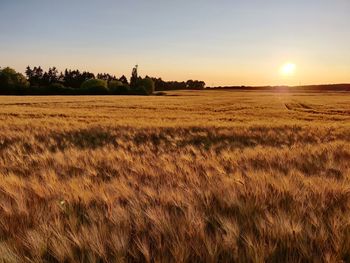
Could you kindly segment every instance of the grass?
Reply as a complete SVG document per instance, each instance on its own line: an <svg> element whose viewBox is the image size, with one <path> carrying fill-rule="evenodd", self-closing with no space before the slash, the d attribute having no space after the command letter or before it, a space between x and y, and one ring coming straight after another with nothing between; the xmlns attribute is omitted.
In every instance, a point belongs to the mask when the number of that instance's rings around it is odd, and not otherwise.
<svg viewBox="0 0 350 263"><path fill-rule="evenodd" d="M0 97L0 262L350 262L350 95L346 93L284 93L217 91L169 92L167 96L139 97Z"/></svg>

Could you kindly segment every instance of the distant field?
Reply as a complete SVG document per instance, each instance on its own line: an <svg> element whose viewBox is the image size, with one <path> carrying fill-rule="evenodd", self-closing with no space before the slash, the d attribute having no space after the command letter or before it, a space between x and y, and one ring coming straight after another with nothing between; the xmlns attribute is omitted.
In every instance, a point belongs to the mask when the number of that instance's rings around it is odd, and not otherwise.
<svg viewBox="0 0 350 263"><path fill-rule="evenodd" d="M350 262L350 93L302 93L242 91L183 91L168 92L167 96L33 97L0 97L0 262Z"/></svg>

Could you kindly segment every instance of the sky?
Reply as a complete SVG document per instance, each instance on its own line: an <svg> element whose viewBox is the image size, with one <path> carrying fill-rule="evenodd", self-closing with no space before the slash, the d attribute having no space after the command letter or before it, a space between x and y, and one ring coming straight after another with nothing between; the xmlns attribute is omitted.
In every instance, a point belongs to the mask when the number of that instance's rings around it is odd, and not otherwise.
<svg viewBox="0 0 350 263"><path fill-rule="evenodd" d="M45 69L54 65L60 70L68 68L130 76L132 66L139 64L139 74L161 77L165 80L181 80L195 79L204 80L208 86L231 85L299 85L327 83L350 83L350 0L344 0L167 0L83 0L0 0L0 67L9 66L23 73L27 65L34 66L40 65ZM281 69L287 63L295 66L295 72L283 75Z"/></svg>

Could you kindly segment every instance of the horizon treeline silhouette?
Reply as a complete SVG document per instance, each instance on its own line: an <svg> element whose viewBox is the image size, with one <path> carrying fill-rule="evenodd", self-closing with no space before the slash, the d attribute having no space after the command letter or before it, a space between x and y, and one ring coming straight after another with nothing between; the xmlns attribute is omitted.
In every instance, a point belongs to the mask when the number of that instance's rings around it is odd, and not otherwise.
<svg viewBox="0 0 350 263"><path fill-rule="evenodd" d="M28 66L25 71L25 76L9 67L0 68L0 95L149 95L156 91L179 90L181 89L198 90L205 88L205 82L200 80L176 81L165 81L160 78L147 76L143 78L138 75L138 65L133 68L130 80L124 75L119 77L106 73L101 73L95 74L91 72L67 69L63 71L59 72L56 67L51 67L46 71L40 66L36 66L32 68Z"/></svg>

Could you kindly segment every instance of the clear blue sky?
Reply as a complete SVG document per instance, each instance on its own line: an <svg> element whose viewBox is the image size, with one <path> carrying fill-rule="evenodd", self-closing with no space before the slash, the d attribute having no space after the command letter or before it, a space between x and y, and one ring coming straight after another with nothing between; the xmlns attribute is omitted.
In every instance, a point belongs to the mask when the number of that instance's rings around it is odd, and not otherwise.
<svg viewBox="0 0 350 263"><path fill-rule="evenodd" d="M67 67L96 72L107 72L119 75L125 74L129 77L132 65L139 64L141 76L147 74L175 80L202 79L209 85L235 84L242 85L332 83L350 82L350 0L344 0L216 0L172 0L142 0L115 1L103 0L97 1L59 0L0 0L0 66L10 66L23 72L27 65L41 65L45 68L55 65L61 70ZM278 69L286 62L296 63L297 69L293 76L282 76Z"/></svg>

